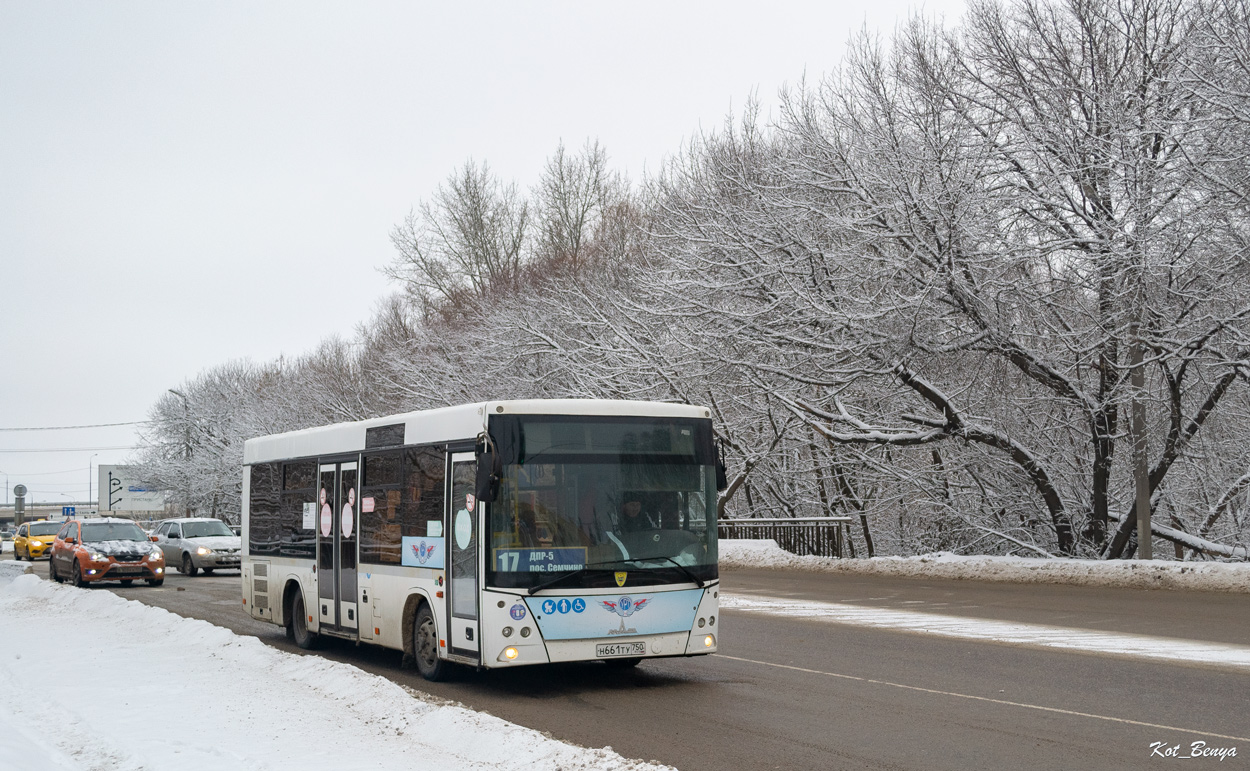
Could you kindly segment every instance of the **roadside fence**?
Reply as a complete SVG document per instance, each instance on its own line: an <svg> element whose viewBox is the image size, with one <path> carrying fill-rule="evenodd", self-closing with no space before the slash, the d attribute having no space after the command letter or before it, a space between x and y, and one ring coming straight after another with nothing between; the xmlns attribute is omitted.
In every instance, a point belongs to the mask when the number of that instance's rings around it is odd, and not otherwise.
<svg viewBox="0 0 1250 771"><path fill-rule="evenodd" d="M722 539L772 539L785 551L798 555L812 555L842 558L849 539L849 525L853 521L851 517L810 517L806 518L767 518L723 519L718 521L718 537Z"/></svg>

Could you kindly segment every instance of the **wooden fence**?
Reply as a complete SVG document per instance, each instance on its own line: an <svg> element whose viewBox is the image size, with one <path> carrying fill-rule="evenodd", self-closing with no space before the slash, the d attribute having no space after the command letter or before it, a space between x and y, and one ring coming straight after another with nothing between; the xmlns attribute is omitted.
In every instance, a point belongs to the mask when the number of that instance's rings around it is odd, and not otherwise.
<svg viewBox="0 0 1250 771"><path fill-rule="evenodd" d="M849 534L848 527L853 520L849 517L814 517L810 518L779 518L723 519L718 521L718 537L722 539L773 539L785 551L798 555L814 555L842 558Z"/></svg>

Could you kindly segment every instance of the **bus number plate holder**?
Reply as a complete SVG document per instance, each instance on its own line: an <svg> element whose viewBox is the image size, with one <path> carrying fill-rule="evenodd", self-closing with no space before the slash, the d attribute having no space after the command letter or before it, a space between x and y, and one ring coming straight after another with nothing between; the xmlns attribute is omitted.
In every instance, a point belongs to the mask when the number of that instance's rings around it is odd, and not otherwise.
<svg viewBox="0 0 1250 771"><path fill-rule="evenodd" d="M601 644L596 646L596 657L635 656L641 656L646 654L645 642L630 642L624 643Z"/></svg>

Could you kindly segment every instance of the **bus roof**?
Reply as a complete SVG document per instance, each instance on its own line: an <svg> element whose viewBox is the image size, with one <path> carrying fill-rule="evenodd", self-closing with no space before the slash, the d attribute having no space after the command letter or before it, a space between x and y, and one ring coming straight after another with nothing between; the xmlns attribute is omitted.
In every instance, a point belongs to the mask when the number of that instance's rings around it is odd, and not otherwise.
<svg viewBox="0 0 1250 771"><path fill-rule="evenodd" d="M532 414L693 418L709 418L711 412L703 407L666 402L582 399L540 399L491 401L400 414L354 422L334 424L250 439L244 444L244 465L295 458L357 452L366 449L367 429L404 425L404 445L471 440L485 428L487 414Z"/></svg>

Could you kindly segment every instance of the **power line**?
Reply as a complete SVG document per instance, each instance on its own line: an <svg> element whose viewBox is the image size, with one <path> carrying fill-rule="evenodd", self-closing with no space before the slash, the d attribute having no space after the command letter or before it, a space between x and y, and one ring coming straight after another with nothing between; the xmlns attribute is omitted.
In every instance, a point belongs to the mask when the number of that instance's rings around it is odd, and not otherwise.
<svg viewBox="0 0 1250 771"><path fill-rule="evenodd" d="M43 481L39 482L33 482L27 483L28 488L32 488L39 489L53 487L76 487L82 483L79 481L64 481L52 482ZM16 482L10 486L15 486Z"/></svg>
<svg viewBox="0 0 1250 771"><path fill-rule="evenodd" d="M144 445L135 445L131 446L88 447L62 448L0 449L0 453L17 453L56 452L102 451L113 450L117 450L140 449Z"/></svg>
<svg viewBox="0 0 1250 771"><path fill-rule="evenodd" d="M81 467L58 471L42 472L5 472L8 476L17 478L19 477L40 476L75 473L81 473Z"/></svg>
<svg viewBox="0 0 1250 771"><path fill-rule="evenodd" d="M26 427L0 427L0 431L42 431L65 430L109 427L113 427L133 425L139 425L151 423L153 421L132 421L130 422L99 424L94 424L70 426Z"/></svg>

